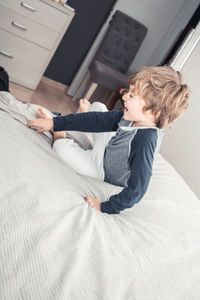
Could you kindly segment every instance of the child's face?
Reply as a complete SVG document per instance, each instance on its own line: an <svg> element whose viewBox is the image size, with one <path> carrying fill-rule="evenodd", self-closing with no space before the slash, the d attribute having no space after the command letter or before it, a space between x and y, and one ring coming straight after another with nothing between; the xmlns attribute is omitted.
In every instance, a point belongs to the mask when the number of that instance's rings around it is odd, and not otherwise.
<svg viewBox="0 0 200 300"><path fill-rule="evenodd" d="M135 94L130 90L134 90L134 86L130 85L130 89L128 91L122 98L124 102L124 118L125 120L134 121L140 123L147 123L150 121L149 117L149 113L143 111L143 109L146 103L145 102L141 97L136 94Z"/></svg>

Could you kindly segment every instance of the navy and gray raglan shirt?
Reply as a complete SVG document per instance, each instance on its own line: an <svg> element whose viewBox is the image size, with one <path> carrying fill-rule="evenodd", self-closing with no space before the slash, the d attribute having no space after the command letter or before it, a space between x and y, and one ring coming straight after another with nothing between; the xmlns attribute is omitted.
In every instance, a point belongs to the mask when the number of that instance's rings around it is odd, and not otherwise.
<svg viewBox="0 0 200 300"><path fill-rule="evenodd" d="M116 133L110 140L105 149L104 158L104 170L105 176L104 181L115 185L125 187L120 193L111 196L108 201L101 203L101 211L110 214L117 214L123 210L131 207L142 199L147 190L151 178L154 155L158 150L161 140L164 131L156 127L132 127L132 122L124 120L123 115L123 111L109 111L107 112L92 112L72 114L65 116L53 118L54 124L54 131L71 130L86 132L107 132L116 131Z"/></svg>

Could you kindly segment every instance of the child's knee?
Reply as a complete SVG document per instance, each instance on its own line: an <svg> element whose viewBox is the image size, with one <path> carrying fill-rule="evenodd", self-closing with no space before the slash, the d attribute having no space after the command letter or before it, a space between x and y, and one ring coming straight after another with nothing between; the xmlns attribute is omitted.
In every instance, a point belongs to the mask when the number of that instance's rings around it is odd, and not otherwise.
<svg viewBox="0 0 200 300"><path fill-rule="evenodd" d="M61 151L59 150L66 149L67 144L66 139L58 139L54 141L53 146L53 150L58 153L59 152Z"/></svg>
<svg viewBox="0 0 200 300"><path fill-rule="evenodd" d="M90 111L108 111L108 110L105 104L101 102L93 102L90 107L89 110Z"/></svg>
<svg viewBox="0 0 200 300"><path fill-rule="evenodd" d="M55 141L53 145L53 149L59 156L64 157L67 159L72 159L72 160L76 158L77 153L79 153L83 151L76 142L75 143L73 139L69 139L68 138L64 139L59 139Z"/></svg>

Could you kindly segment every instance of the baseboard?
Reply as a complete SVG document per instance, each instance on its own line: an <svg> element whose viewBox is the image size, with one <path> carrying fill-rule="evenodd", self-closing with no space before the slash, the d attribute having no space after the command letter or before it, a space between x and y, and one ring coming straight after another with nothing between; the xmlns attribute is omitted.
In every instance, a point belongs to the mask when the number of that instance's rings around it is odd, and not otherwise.
<svg viewBox="0 0 200 300"><path fill-rule="evenodd" d="M44 76L42 77L40 82L41 82L45 84L47 84L59 89L60 90L65 92L68 87L68 86L65 85L61 83L51 79L47 77Z"/></svg>

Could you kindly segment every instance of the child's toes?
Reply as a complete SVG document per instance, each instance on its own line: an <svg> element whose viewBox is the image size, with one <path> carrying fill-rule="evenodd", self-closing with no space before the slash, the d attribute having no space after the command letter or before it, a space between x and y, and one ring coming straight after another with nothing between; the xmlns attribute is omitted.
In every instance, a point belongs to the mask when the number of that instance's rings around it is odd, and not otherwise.
<svg viewBox="0 0 200 300"><path fill-rule="evenodd" d="M89 105L90 105L90 104L89 100L85 99L85 103Z"/></svg>
<svg viewBox="0 0 200 300"><path fill-rule="evenodd" d="M47 118L52 118L52 116L45 108L41 107L38 109L37 116L39 116L39 117L44 119Z"/></svg>
<svg viewBox="0 0 200 300"><path fill-rule="evenodd" d="M91 105L91 103L87 100L86 99L87 103L86 101L88 108L88 110Z"/></svg>
<svg viewBox="0 0 200 300"><path fill-rule="evenodd" d="M78 112L87 112L89 108L90 104L90 102L86 99L80 99L79 101L79 105Z"/></svg>

